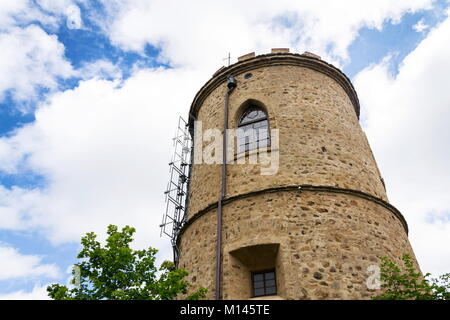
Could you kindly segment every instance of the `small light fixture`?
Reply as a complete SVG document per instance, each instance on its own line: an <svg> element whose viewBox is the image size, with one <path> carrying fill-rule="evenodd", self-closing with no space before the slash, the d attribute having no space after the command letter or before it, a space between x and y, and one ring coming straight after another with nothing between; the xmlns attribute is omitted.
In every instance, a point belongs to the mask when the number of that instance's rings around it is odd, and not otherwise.
<svg viewBox="0 0 450 320"><path fill-rule="evenodd" d="M237 84L236 79L231 75L229 75L227 81L227 85L228 89L231 89L229 90L236 88Z"/></svg>

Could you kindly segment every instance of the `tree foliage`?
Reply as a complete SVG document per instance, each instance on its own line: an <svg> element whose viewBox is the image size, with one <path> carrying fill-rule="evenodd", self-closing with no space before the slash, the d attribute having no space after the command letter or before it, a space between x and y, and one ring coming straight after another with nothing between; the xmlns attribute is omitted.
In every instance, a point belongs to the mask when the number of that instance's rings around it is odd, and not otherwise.
<svg viewBox="0 0 450 320"><path fill-rule="evenodd" d="M415 269L411 256L406 254L401 258L404 266L403 270L387 257L382 257L381 270L381 277L383 293L373 298L376 300L450 300L450 273L445 274L437 278L430 278L431 274L428 273L423 275Z"/></svg>
<svg viewBox="0 0 450 320"><path fill-rule="evenodd" d="M108 237L104 247L97 241L95 233L88 233L80 240L83 248L77 257L81 261L76 263L72 271L71 288L58 284L54 284L47 287L48 294L52 299L59 300L159 300L174 299L181 294L186 296L191 284L184 279L188 274L184 269L176 269L172 262L164 261L158 269L155 264L157 250L153 248L141 250L134 250L129 247L133 239L134 228L127 226L120 231L113 225L108 225ZM185 298L195 300L205 297L206 289L202 288Z"/></svg>

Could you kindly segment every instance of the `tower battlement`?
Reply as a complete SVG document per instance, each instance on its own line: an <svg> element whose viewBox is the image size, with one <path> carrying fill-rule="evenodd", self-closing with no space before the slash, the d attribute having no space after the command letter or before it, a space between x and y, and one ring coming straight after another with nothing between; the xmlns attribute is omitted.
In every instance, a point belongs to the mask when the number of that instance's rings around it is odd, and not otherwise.
<svg viewBox="0 0 450 320"><path fill-rule="evenodd" d="M220 84L226 82L226 79L229 74L238 75L258 68L262 66L277 65L294 65L301 66L315 70L331 77L342 86L349 96L354 106L358 119L360 115L360 106L357 94L350 80L341 70L330 64L322 60L320 56L307 52L302 54L290 53L288 49L272 49L271 53L259 55L256 56L254 52L241 56L239 61L227 67L222 67L214 73L212 77L197 93L191 105L190 114L195 116L205 97Z"/></svg>

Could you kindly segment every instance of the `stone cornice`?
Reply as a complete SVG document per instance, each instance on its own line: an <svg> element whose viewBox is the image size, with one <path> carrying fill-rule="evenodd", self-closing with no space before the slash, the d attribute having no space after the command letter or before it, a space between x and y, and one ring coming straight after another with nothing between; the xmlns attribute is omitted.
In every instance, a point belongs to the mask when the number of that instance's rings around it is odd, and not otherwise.
<svg viewBox="0 0 450 320"><path fill-rule="evenodd" d="M230 74L235 76L258 68L271 66L284 65L296 66L308 68L324 74L335 80L344 90L349 97L353 105L358 119L360 114L360 108L358 96L350 80L342 71L330 64L322 60L305 55L288 53L278 53L274 54L269 54L261 55L242 61L236 63L227 67L219 69L213 76L198 92L194 98L190 108L189 124L192 129L194 120L197 116L199 109L208 95L219 86L226 82L227 78Z"/></svg>
<svg viewBox="0 0 450 320"><path fill-rule="evenodd" d="M331 193L346 194L368 200L384 207L396 216L404 227L406 234L409 232L407 223L400 211L386 201L361 191L349 189L327 186L299 185L294 186L284 186L260 190L239 195L227 198L223 201L223 205L226 205L236 200L242 199L264 194L283 192L289 192L296 191L300 193L303 192L326 192ZM177 241L187 228L195 221L212 210L218 208L218 202L213 202L203 209L199 211L189 218L180 230Z"/></svg>

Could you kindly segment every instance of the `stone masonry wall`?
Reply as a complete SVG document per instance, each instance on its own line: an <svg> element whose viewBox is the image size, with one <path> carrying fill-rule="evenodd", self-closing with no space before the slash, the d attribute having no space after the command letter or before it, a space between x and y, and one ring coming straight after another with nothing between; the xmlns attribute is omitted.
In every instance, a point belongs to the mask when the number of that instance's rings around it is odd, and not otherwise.
<svg viewBox="0 0 450 320"><path fill-rule="evenodd" d="M368 277L367 268L372 265L379 265L381 256L388 256L399 264L400 258L404 253L414 254L403 226L395 215L384 207L369 200L354 196L325 192L295 191L281 192L256 195L234 201L225 206L223 225L223 291L224 299L250 299L250 281L249 270L228 253L236 249L257 244L280 243L277 265L277 279L279 296L285 299L367 299L376 292L367 289L366 282ZM182 261L179 267L186 268L190 273L189 278L196 285L209 288L208 298L214 299L216 209L205 214L188 227L182 237Z"/></svg>
<svg viewBox="0 0 450 320"><path fill-rule="evenodd" d="M235 128L241 111L240 107L249 99L257 100L265 106L268 110L271 129L280 129L280 168L276 175L269 177L260 175L259 165L228 165L228 196L275 186L295 184L329 185L363 191L385 200L387 198L378 169L364 134L358 122L353 106L344 90L332 79L321 73L305 68L293 66L271 66L252 71L253 77L247 80L241 75L237 75L238 86L230 97L229 128ZM190 212L194 213L217 201L220 190L220 165L198 164L193 166L190 199ZM204 130L214 128L223 129L223 107L226 88L224 83L208 96L200 109L198 117L201 121Z"/></svg>
<svg viewBox="0 0 450 320"><path fill-rule="evenodd" d="M341 85L329 76L306 67L291 65L270 65L235 74L238 85L230 97L229 128L235 128L245 105L249 100L256 101L269 112L270 129L280 129L279 170L275 175L261 176L259 164L227 165L227 198L233 198L224 205L223 220L223 268L222 278L224 299L247 299L251 297L250 271L240 260L230 254L234 250L256 245L280 244L275 263L276 267L278 296L284 299L367 299L375 293L366 288L367 266L379 264L381 256L388 256L398 262L403 253L414 255L406 231L399 218L386 206L359 195L320 191L285 191L283 187L301 185L326 186L359 191L386 202L387 198L378 168L365 135L360 126L351 100ZM188 221L179 239L180 253L180 267L187 270L194 285L208 287L208 298L213 300L215 287L215 266L217 203L220 192L220 165L195 164L192 170ZM200 107L197 115L204 129L215 128L222 130L224 96L227 84L222 83L207 96ZM270 193L257 193L270 188L278 190ZM252 78L244 79L246 73L252 73Z"/></svg>

